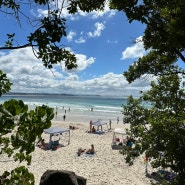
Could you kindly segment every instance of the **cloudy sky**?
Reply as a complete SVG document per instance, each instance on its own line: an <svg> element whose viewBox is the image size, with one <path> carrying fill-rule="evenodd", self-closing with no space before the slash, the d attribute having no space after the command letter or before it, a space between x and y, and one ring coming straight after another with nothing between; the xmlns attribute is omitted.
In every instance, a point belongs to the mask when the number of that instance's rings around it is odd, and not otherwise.
<svg viewBox="0 0 185 185"><path fill-rule="evenodd" d="M55 65L52 71L43 67L42 62L37 59L30 48L26 48L17 50L6 51L0 50L0 69L7 74L8 77L13 84L11 92L55 93L88 94L116 96L122 97L130 95L137 96L140 91L148 89L150 86L150 82L151 78L144 77L131 84L128 83L122 73L127 70L130 65L145 53L142 42L134 42L137 40L142 38L145 26L137 22L129 24L126 17L123 13L112 11L106 8L104 12L98 12L86 13L80 12L74 15L69 15L65 8L62 13L67 20L66 24L67 28L67 37L63 38L62 43L66 45L76 56L77 60L78 68L71 71L66 71L61 61L61 65ZM21 27L12 17L8 16L4 17L1 13L0 20L4 29L1 28L0 33L1 38L0 42L0 46L4 45L6 39L3 35L16 32L16 43L21 45L26 43L26 36L34 30L22 19ZM32 16L38 17L43 15L46 12L40 8L39 9L31 8L25 10Z"/></svg>

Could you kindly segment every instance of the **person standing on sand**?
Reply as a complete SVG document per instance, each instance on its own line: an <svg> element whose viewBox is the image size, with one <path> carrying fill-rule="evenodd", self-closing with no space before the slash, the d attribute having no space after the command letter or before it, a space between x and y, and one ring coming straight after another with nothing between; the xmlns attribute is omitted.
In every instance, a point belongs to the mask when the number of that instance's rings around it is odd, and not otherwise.
<svg viewBox="0 0 185 185"><path fill-rule="evenodd" d="M119 117L117 117L117 125L119 122Z"/></svg>
<svg viewBox="0 0 185 185"><path fill-rule="evenodd" d="M57 118L58 109L57 105L56 107L55 114Z"/></svg>
<svg viewBox="0 0 185 185"><path fill-rule="evenodd" d="M63 116L63 121L65 121L66 117L66 115Z"/></svg>
<svg viewBox="0 0 185 185"><path fill-rule="evenodd" d="M110 118L109 121L109 130L113 129L111 127L112 122Z"/></svg>
<svg viewBox="0 0 185 185"><path fill-rule="evenodd" d="M92 133L92 119L89 124L90 124L90 131L88 132Z"/></svg>

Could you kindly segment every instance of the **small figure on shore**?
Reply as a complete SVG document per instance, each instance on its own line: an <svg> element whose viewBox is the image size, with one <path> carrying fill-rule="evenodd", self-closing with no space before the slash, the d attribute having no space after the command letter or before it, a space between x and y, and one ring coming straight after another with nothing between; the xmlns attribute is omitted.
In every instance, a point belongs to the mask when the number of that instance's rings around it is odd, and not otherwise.
<svg viewBox="0 0 185 185"><path fill-rule="evenodd" d="M147 153L146 152L144 160L145 164L145 173L148 174L148 168L149 154Z"/></svg>
<svg viewBox="0 0 185 185"><path fill-rule="evenodd" d="M89 124L90 126L89 133L92 133L92 119Z"/></svg>
<svg viewBox="0 0 185 185"><path fill-rule="evenodd" d="M78 129L78 127L69 125L69 129L72 130Z"/></svg>
<svg viewBox="0 0 185 185"><path fill-rule="evenodd" d="M117 117L117 125L119 122L119 117Z"/></svg>
<svg viewBox="0 0 185 185"><path fill-rule="evenodd" d="M109 121L109 130L113 129L111 127L112 122L110 118Z"/></svg>
<svg viewBox="0 0 185 185"><path fill-rule="evenodd" d="M57 118L58 109L57 105L56 107L56 111L55 112Z"/></svg>
<svg viewBox="0 0 185 185"><path fill-rule="evenodd" d="M65 113L66 115L66 111L65 109Z"/></svg>
<svg viewBox="0 0 185 185"><path fill-rule="evenodd" d="M63 121L65 121L66 117L66 115L63 115Z"/></svg>
<svg viewBox="0 0 185 185"><path fill-rule="evenodd" d="M70 113L70 106L68 110Z"/></svg>
<svg viewBox="0 0 185 185"><path fill-rule="evenodd" d="M95 152L94 145L92 144L90 149L87 149L89 150L85 153L88 154L94 154Z"/></svg>

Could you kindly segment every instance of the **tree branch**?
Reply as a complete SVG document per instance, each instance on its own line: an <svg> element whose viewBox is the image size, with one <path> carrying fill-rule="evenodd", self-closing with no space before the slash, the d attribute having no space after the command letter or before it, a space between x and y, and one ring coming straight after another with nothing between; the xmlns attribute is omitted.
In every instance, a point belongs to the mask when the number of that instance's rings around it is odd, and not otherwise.
<svg viewBox="0 0 185 185"><path fill-rule="evenodd" d="M176 51L179 56L183 61L184 62L185 62L185 58L182 54L182 53L177 50Z"/></svg>
<svg viewBox="0 0 185 185"><path fill-rule="evenodd" d="M8 46L0 47L0 50L8 50L19 49L29 47L37 46L38 45L33 45L30 43L27 44L19 46L11 46L13 47Z"/></svg>

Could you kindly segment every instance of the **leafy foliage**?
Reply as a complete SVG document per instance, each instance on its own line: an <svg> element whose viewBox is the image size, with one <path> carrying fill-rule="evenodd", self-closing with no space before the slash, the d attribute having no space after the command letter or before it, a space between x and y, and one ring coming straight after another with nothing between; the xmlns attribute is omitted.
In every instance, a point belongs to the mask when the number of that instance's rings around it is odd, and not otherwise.
<svg viewBox="0 0 185 185"><path fill-rule="evenodd" d="M139 99L134 99L131 95L128 100L128 104L123 107L124 121L131 124L129 133L132 140L134 144L133 151L136 151L137 156L126 150L122 153L126 155L127 162L132 164L134 160L139 154L143 154L145 151L150 157L151 163L154 168L161 167L165 168L165 169L169 168L178 174L175 183L180 184L184 184L185 168L185 161L183 156L185 156L184 145L185 147L185 118L184 114L185 100L185 90L183 85L182 87L182 81L178 75L173 73L170 75L164 75L158 78L158 83L152 82L151 85L151 89L142 95ZM150 106L142 105L143 102L150 104ZM165 157L161 157L161 153L163 153Z"/></svg>
<svg viewBox="0 0 185 185"><path fill-rule="evenodd" d="M6 74L4 73L0 70L0 96L5 93L10 91L10 86L11 88L12 83L10 83L10 82L7 78Z"/></svg>
<svg viewBox="0 0 185 185"><path fill-rule="evenodd" d="M66 65L67 69L71 69L78 66L74 63L76 60L75 56L68 51L64 49L57 46L56 46L55 42L60 42L62 37L67 35L66 34L65 27L65 21L67 21L63 18L58 17L58 11L51 11L49 17L44 17L41 21L42 25L33 33L27 38L29 38L29 42L32 46L36 42L38 46L38 51L36 51L38 58L41 58L43 62L45 67L52 68L52 65L57 63L61 61L65 61L66 59Z"/></svg>
<svg viewBox="0 0 185 185"><path fill-rule="evenodd" d="M165 69L166 73L172 69L170 68L177 69L173 71L175 72L173 73L182 73L184 72L179 69L175 68L176 67L169 65L173 63L177 60L175 57L167 55L168 54L160 54L156 51L152 50L147 55L140 58L129 67L129 71L125 72L124 71L124 76L126 77L129 82L131 82L138 78L144 74L146 74L143 72L147 72L147 74L152 74L157 76L158 75L162 75L164 72ZM148 65L148 63L150 60L150 65ZM164 64L165 62L165 66Z"/></svg>
<svg viewBox="0 0 185 185"><path fill-rule="evenodd" d="M18 167L11 171L12 172L5 171L1 177L0 175L0 180L1 184L6 185L12 185L12 181L14 185L34 185L34 177L32 173L28 173L30 172L23 166L19 167Z"/></svg>
<svg viewBox="0 0 185 185"><path fill-rule="evenodd" d="M78 12L78 10L81 10L85 12L90 12L96 10L103 10L106 2L105 0L73 0L69 2L69 6L68 9L69 13L75 14L74 13Z"/></svg>
<svg viewBox="0 0 185 185"><path fill-rule="evenodd" d="M75 54L66 49L67 47L61 45L61 39L66 36L66 28L65 24L66 20L61 16L61 11L57 4L55 8L53 8L53 2L46 0L35 0L33 3L29 1L26 3L19 1L12 1L6 0L1 2L0 7L0 13L3 13L11 15L16 18L19 23L21 24L20 20L23 15L28 19L27 21L33 25L33 22L37 22L37 24L31 27L34 29L34 32L27 36L27 42L21 45L14 42L17 33L10 34L9 32L7 35L8 39L5 44L5 46L0 47L0 50L10 49L18 49L26 47L32 47L34 53L37 58L42 60L44 66L50 69L52 68L54 64L61 63L59 62L64 61L67 69L72 69L77 67ZM30 17L25 16L27 13L23 13L22 10L24 5L30 6L47 5L48 10L48 14L41 18L33 21ZM52 6L52 11L50 6ZM55 2L58 4L58 1Z"/></svg>
<svg viewBox="0 0 185 185"><path fill-rule="evenodd" d="M20 163L26 160L28 165L32 164L31 163L31 154L35 149L35 141L37 137L41 137L42 132L43 134L43 129L51 127L51 121L54 117L53 108L50 108L44 105L36 107L36 110L28 110L28 106L24 104L22 100L18 100L12 99L12 100L4 102L4 104L0 106L0 117L1 121L0 128L0 144L1 142L0 155L5 153L9 157L13 156L14 161L19 161ZM35 180L34 179L33 175L28 173L26 169L22 167L11 172L11 176L10 181L14 182L14 184L19 184L22 178L24 178L28 175L33 178L29 179ZM1 176L1 180L5 178L6 174ZM26 182L26 178L24 184L29 184L29 181ZM34 184L31 181L30 184Z"/></svg>

